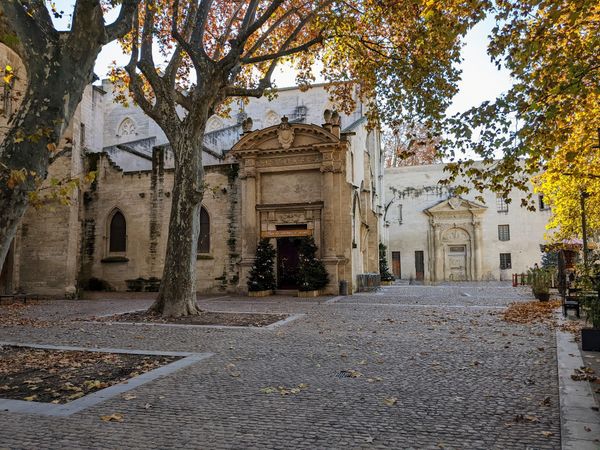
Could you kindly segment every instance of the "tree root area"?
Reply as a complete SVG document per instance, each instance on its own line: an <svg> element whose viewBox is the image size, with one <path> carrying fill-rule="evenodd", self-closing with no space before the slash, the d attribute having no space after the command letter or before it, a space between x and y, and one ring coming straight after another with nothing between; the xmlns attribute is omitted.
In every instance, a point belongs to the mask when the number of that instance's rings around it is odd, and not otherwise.
<svg viewBox="0 0 600 450"><path fill-rule="evenodd" d="M141 374L150 371L179 359L181 357L169 356L139 355L80 351L67 351L11 346L1 346L0 351L0 398L60 404L67 403L88 394L122 382Z"/></svg>
<svg viewBox="0 0 600 450"><path fill-rule="evenodd" d="M239 313L233 312L220 312L200 311L197 315L192 315L176 317L166 317L152 312L144 311L138 311L136 312L126 313L102 318L101 321L124 322L149 323L198 325L240 326L241 327L263 327L285 319L290 316L284 314Z"/></svg>

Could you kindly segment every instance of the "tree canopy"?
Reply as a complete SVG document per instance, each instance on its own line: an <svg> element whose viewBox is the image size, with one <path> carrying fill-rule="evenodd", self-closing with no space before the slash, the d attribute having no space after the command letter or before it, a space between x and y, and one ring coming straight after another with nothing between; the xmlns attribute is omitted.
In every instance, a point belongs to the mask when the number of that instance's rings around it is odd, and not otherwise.
<svg viewBox="0 0 600 450"><path fill-rule="evenodd" d="M463 175L470 177L478 189L490 188L506 196L514 189L530 192L522 200L523 205L533 209L536 201L531 194L530 177L535 177L536 191L544 195L547 203L553 208L552 227L557 227L556 238L581 234L579 201L581 189L589 195L589 225L597 231L600 220L599 195L600 172L597 129L600 125L600 63L597 55L600 44L600 3L588 0L525 0L517 2L497 0L490 11L497 19L488 52L495 63L509 69L515 83L509 91L492 102L488 102L456 116L447 122L448 139L444 153L455 161L450 166L450 179ZM472 161L458 162L472 157L484 159L484 167L475 167Z"/></svg>

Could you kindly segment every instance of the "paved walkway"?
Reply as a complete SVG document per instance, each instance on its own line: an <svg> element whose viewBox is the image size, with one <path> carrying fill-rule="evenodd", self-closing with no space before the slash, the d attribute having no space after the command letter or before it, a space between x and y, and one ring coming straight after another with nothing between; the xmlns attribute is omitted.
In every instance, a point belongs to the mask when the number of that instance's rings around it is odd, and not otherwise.
<svg viewBox="0 0 600 450"><path fill-rule="evenodd" d="M455 286L391 286L371 294L358 294L325 304L326 298L302 301L278 296L259 299L239 297L201 298L202 308L214 310L306 313L304 317L274 330L187 328L98 324L67 320L44 328L1 328L0 341L190 352L214 352L214 356L132 390L135 399L114 398L64 418L0 412L0 448L128 448L323 448L395 448L560 449L559 397L554 333L543 326L507 324L500 319L501 311L509 302L529 300L527 291L507 286L482 284ZM149 306L151 298L51 302L33 307L31 316L80 318ZM293 396L260 392L265 387L295 387L301 383L309 386ZM104 423L99 417L116 413L124 415L123 423ZM363 375L355 378L338 376L343 371L355 370Z"/></svg>

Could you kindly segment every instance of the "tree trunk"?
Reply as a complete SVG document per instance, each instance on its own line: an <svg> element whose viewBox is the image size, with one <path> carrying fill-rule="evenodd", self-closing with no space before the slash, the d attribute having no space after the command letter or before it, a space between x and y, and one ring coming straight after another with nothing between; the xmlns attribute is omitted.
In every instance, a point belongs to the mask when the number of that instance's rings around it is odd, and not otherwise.
<svg viewBox="0 0 600 450"><path fill-rule="evenodd" d="M57 145L60 137L66 128L81 97L87 82L77 80L72 84L67 81L57 90L57 83L61 76L55 72L43 77L32 77L19 110L11 122L11 127L0 145L0 271L20 222L27 208L30 193L37 189L37 183L46 178L51 153L48 148L49 144ZM11 183L11 173L21 173L25 178ZM76 101L65 101L64 97L69 93ZM73 84L77 85L76 89L72 89Z"/></svg>
<svg viewBox="0 0 600 450"><path fill-rule="evenodd" d="M200 229L199 213L204 189L204 176L202 164L202 135L198 136L191 133L182 133L181 137L171 144L175 157L175 168L170 219L165 262L158 298L150 308L149 312L158 313L166 317L175 317L199 314L199 310L196 303L196 265L197 247Z"/></svg>
<svg viewBox="0 0 600 450"><path fill-rule="evenodd" d="M86 87L92 80L94 63L102 45L97 33L103 32L103 27L99 30L90 30L85 40L79 40L77 49L66 46L59 40L47 43L47 48L39 49L40 58L27 66L27 85L21 105L10 123L10 127L0 146L0 272L18 226L27 208L30 193L37 189L37 184L46 178L52 146L57 146L61 137L66 130L82 97ZM9 180L13 171L23 171L25 179L14 186L10 186Z"/></svg>

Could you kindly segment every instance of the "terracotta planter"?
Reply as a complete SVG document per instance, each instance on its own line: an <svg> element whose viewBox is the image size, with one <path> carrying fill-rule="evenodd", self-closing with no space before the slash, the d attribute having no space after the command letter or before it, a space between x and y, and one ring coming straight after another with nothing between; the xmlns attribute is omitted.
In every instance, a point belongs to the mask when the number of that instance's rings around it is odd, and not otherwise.
<svg viewBox="0 0 600 450"><path fill-rule="evenodd" d="M594 328L582 328L581 332L582 341L581 339L582 346L582 350L587 351L600 351L600 329Z"/></svg>
<svg viewBox="0 0 600 450"><path fill-rule="evenodd" d="M385 281L387 280L383 280L379 283L381 283L381 286L391 286L393 283L393 281L389 280Z"/></svg>
<svg viewBox="0 0 600 450"><path fill-rule="evenodd" d="M268 296L272 294L272 290L264 290L260 291L249 291L248 294L249 297L264 297Z"/></svg>
<svg viewBox="0 0 600 450"><path fill-rule="evenodd" d="M320 295L320 291L318 290L314 290L310 291L298 291L298 297L307 298L316 297Z"/></svg>

